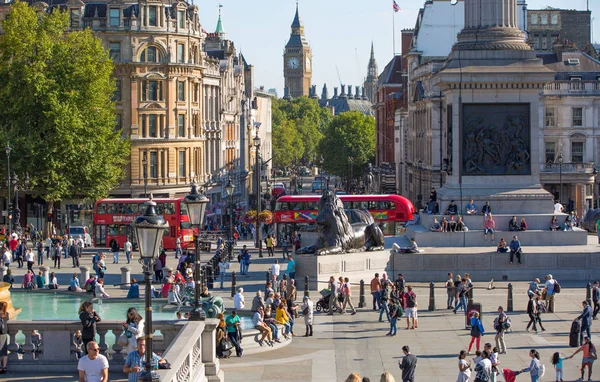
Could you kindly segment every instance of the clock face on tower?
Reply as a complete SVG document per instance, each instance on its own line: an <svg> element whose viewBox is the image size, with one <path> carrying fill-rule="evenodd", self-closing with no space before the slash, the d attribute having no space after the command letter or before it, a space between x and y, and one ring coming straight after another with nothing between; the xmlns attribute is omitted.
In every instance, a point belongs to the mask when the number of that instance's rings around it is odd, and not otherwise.
<svg viewBox="0 0 600 382"><path fill-rule="evenodd" d="M307 57L306 60L306 69L309 70L311 69L311 61L309 57Z"/></svg>
<svg viewBox="0 0 600 382"><path fill-rule="evenodd" d="M291 57L290 59L289 57L287 64L290 69L298 69L300 63L298 58L296 57Z"/></svg>

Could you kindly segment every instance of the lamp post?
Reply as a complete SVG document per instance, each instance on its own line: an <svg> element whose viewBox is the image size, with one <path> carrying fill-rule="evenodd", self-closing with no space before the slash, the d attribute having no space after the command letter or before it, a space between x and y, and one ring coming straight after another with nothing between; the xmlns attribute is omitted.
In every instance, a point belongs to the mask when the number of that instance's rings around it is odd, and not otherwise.
<svg viewBox="0 0 600 382"><path fill-rule="evenodd" d="M564 158L563 157L562 152L559 152L557 158L557 160L559 164L559 181L560 185L559 194L559 201L562 205L563 195L563 191L562 172L562 166Z"/></svg>
<svg viewBox="0 0 600 382"><path fill-rule="evenodd" d="M229 252L228 256L231 260L233 249L233 233L234 217L233 194L234 190L234 186L231 181L230 177L226 186L225 187L226 192L229 197L229 207L230 211L229 216Z"/></svg>
<svg viewBox="0 0 600 382"><path fill-rule="evenodd" d="M594 174L593 185L593 192L592 209L595 209L597 204L596 201L597 201L596 192L597 192L596 187L596 179L599 172L596 168L594 162L593 176Z"/></svg>
<svg viewBox="0 0 600 382"><path fill-rule="evenodd" d="M146 198L148 197L147 190L147 179L148 181L147 172L147 166L148 162L147 159L147 155L148 154L144 153L142 162L143 168L144 188L144 197Z"/></svg>
<svg viewBox="0 0 600 382"><path fill-rule="evenodd" d="M7 209L8 231L8 235L10 236L12 229L11 214L12 216L11 201L11 187L10 164L10 153L12 149L9 143L6 144L5 150L7 157L7 187L8 191L7 204Z"/></svg>
<svg viewBox="0 0 600 382"><path fill-rule="evenodd" d="M18 197L19 191L25 191L29 188L30 178L27 172L25 178L22 184L19 180L17 175L13 172L12 181L12 185L15 192L15 201L13 207L14 208L13 215L15 221L14 224L14 231L21 232L20 221L19 195Z"/></svg>
<svg viewBox="0 0 600 382"><path fill-rule="evenodd" d="M140 216L132 223L132 227L136 235L138 246L140 253L140 262L143 266L145 278L145 328L146 348L144 370L140 376L140 380L145 381L160 381L159 377L157 373L153 371L152 328L151 282L152 278L152 266L156 262L161 245L164 231L169 228L169 224L162 217L156 214L156 203L151 200L145 203L146 209L144 215Z"/></svg>
<svg viewBox="0 0 600 382"><path fill-rule="evenodd" d="M193 227L197 228L198 232L194 237L195 253L194 286L194 307L190 314L189 320L194 321L205 320L205 313L202 309L199 302L201 282L201 275L202 271L200 257L200 252L199 247L200 243L199 232L203 222L206 206L209 200L205 195L198 193L196 184L192 184L190 194L186 195L183 201L186 205L190 221Z"/></svg>
<svg viewBox="0 0 600 382"><path fill-rule="evenodd" d="M417 168L419 171L419 191L417 205L418 203L418 208L421 209L423 208L422 203L422 176L423 162L420 158L417 162Z"/></svg>
<svg viewBox="0 0 600 382"><path fill-rule="evenodd" d="M261 161L260 152L261 140L257 132L256 136L253 139L256 150L256 202L257 206L256 233L257 247L259 250L259 257L262 258L263 256L262 252L261 233L261 229L259 220L259 216L261 212L262 207L261 202Z"/></svg>

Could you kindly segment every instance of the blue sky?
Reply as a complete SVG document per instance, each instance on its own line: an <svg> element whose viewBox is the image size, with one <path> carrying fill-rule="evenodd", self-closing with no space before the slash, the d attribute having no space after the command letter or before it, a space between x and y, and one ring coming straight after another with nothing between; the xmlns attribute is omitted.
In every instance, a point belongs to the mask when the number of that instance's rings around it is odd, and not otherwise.
<svg viewBox="0 0 600 382"><path fill-rule="evenodd" d="M361 84L367 70L371 41L373 41L380 72L393 55L392 0L300 0L300 16L305 28L305 33L313 52L313 74L312 83L316 85L320 94L323 83L327 83L331 93L334 86L340 86L336 66L343 84L356 86ZM283 51L290 33L290 26L294 16L296 0L194 0L199 9L202 27L209 32L214 32L218 16L218 5L223 4L222 17L227 38L233 40L249 62L255 66L255 83L270 88L277 88L280 98L283 93ZM400 31L404 28L413 28L419 8L423 5L424 0L396 0L403 10L395 14L396 50L400 54ZM600 0L589 0L594 22L594 40L600 43ZM528 0L528 9L538 9L550 6L558 8L565 7L565 0ZM586 10L586 0L568 0L569 9Z"/></svg>

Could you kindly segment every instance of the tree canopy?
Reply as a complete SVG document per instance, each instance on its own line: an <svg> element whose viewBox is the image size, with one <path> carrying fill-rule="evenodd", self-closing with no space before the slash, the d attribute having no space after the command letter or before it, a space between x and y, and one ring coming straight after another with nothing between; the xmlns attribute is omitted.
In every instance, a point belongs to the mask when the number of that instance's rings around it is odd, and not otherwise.
<svg viewBox="0 0 600 382"><path fill-rule="evenodd" d="M318 145L323 136L323 132L332 119L330 109L320 107L318 100L305 97L300 97L290 101L279 99L274 99L272 109L274 164L279 167L288 167L295 163L307 164L316 158Z"/></svg>
<svg viewBox="0 0 600 382"><path fill-rule="evenodd" d="M324 136L318 147L318 151L324 160L323 168L329 173L341 176L345 176L349 174L350 161L349 157L353 158L354 173L355 177L359 177L363 172L356 170L365 168L367 164L374 161L375 153L375 121L373 117L365 115L356 111L350 111L335 116L324 132Z"/></svg>
<svg viewBox="0 0 600 382"><path fill-rule="evenodd" d="M32 180L33 190L49 202L70 198L82 198L97 199L105 196L122 180L130 149L129 142L116 127L113 96L115 91L115 81L112 76L113 64L101 41L89 30L69 31L69 14L55 8L51 13L39 12L25 3L18 1L11 6L10 16L2 23L3 32L0 36L0 139L12 147L11 170L20 176L29 171ZM7 156L1 155L0 162L6 168Z"/></svg>

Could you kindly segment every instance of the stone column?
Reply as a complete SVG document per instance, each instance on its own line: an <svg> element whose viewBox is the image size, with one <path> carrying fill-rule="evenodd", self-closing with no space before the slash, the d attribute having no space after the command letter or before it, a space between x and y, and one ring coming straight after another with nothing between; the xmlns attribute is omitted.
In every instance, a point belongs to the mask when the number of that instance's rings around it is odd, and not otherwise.
<svg viewBox="0 0 600 382"><path fill-rule="evenodd" d="M130 274L131 268L127 266L125 266L120 268L121 270L121 282L120 289L129 289L130 279Z"/></svg>
<svg viewBox="0 0 600 382"><path fill-rule="evenodd" d="M90 268L87 266L80 266L80 279L79 277L80 285L83 289L84 288L85 282L89 279L90 275Z"/></svg>
<svg viewBox="0 0 600 382"><path fill-rule="evenodd" d="M49 268L46 266L40 266L39 268L42 273L42 277L44 278L44 285L48 285L49 283Z"/></svg>

